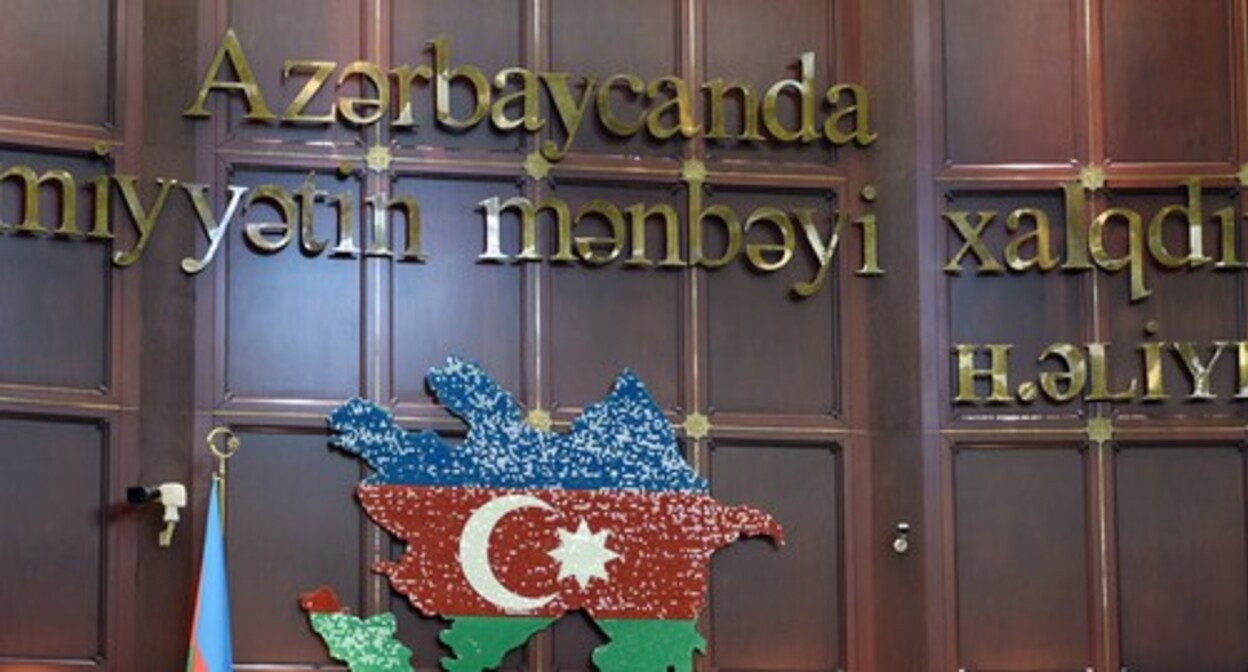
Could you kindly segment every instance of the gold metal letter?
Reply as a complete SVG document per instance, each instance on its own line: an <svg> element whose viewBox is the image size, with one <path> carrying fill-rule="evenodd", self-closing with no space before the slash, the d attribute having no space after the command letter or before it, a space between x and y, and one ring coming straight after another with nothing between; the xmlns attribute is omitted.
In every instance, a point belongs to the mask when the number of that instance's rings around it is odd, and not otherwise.
<svg viewBox="0 0 1248 672"><path fill-rule="evenodd" d="M81 235L76 222L77 204L76 184L72 175L64 170L50 170L38 175L28 166L12 166L0 173L0 181L13 180L21 183L22 203L22 222L15 227L17 232L33 234L48 233L40 220L40 206L39 187L48 182L59 186L60 204L60 224L54 233L59 236L74 236ZM11 226L0 220L0 231L10 230Z"/></svg>
<svg viewBox="0 0 1248 672"><path fill-rule="evenodd" d="M1188 201L1186 205L1172 205L1161 208L1150 221L1148 229L1148 248L1158 263L1169 268L1179 268L1185 266L1196 269L1212 260L1203 253L1203 215L1200 178L1190 178L1183 181L1187 185ZM1180 216L1186 219L1188 238L1188 253L1180 257L1175 256L1166 248L1164 238L1164 223L1172 216Z"/></svg>
<svg viewBox="0 0 1248 672"><path fill-rule="evenodd" d="M727 83L720 77L703 84L703 88L710 93L710 110L711 126L706 138L713 140L724 140L733 137L738 140L761 141L765 139L759 130L757 96L751 83L735 81ZM729 136L726 129L725 101L729 93L739 93L742 122L741 131L737 136Z"/></svg>
<svg viewBox="0 0 1248 672"><path fill-rule="evenodd" d="M577 212L575 220L578 223L588 216L597 215L609 224L612 232L610 237L576 236L575 242L579 256L587 263L593 265L603 265L609 263L619 257L625 245L625 225L623 217L619 209L608 201L596 199L584 204ZM610 246L605 254L600 254L594 246Z"/></svg>
<svg viewBox="0 0 1248 672"><path fill-rule="evenodd" d="M793 227L786 213L774 207L764 206L755 210L747 219L744 228L744 235L747 235L752 226L761 222L771 223L780 233L781 243L746 243L746 256L750 263L760 271L771 272L781 269L791 260L795 246L795 236ZM768 262L765 254L777 254L779 256Z"/></svg>
<svg viewBox="0 0 1248 672"><path fill-rule="evenodd" d="M544 127L546 123L540 116L538 78L526 68L514 67L499 71L496 75L494 83L496 89L500 92L504 90L508 78L515 77L521 80L522 87L519 91L497 98L492 107L491 121L498 130L512 130L523 125L527 132L532 133ZM511 119L506 116L506 107L519 101L523 114L521 118Z"/></svg>
<svg viewBox="0 0 1248 672"><path fill-rule="evenodd" d="M1166 344L1162 342L1143 342L1138 345L1139 350L1143 353L1145 376L1145 393L1141 400L1148 402L1163 401L1170 397L1165 391L1162 353Z"/></svg>
<svg viewBox="0 0 1248 672"><path fill-rule="evenodd" d="M328 112L320 115L307 115L304 111L315 95L319 92L330 77L337 63L328 61L296 60L286 60L283 69L283 81L289 80L292 74L301 74L306 73L310 75L308 81L292 101L282 116L281 122L302 125L327 125L333 123L337 106L332 104Z"/></svg>
<svg viewBox="0 0 1248 672"><path fill-rule="evenodd" d="M833 111L824 123L824 136L836 146L847 144L851 141L862 147L870 146L880 135L870 130L870 105L868 93L864 87L850 83L833 85L827 92L826 99ZM841 131L841 120L850 117L852 124L852 131ZM850 104L842 109L838 107L841 97L847 93L850 97Z"/></svg>
<svg viewBox="0 0 1248 672"><path fill-rule="evenodd" d="M807 242L819 265L818 271L813 279L807 282L796 283L793 287L794 293L800 297L808 297L819 291L837 251L840 235L847 217L843 211L835 211L835 224L826 243L822 240L815 222L813 209L795 209L794 214L804 231Z"/></svg>
<svg viewBox="0 0 1248 672"><path fill-rule="evenodd" d="M688 211L690 235L690 247L689 264L711 269L723 267L729 263L740 253L742 234L741 226L734 211L730 207L723 205L716 205L704 208L702 202L702 181L697 179L688 180ZM719 258L707 258L704 253L703 236L704 222L708 216L717 219L723 224L727 239L724 253Z"/></svg>
<svg viewBox="0 0 1248 672"><path fill-rule="evenodd" d="M597 84L597 76L589 76L584 79L583 92L579 103L573 99L568 83L569 73L542 73L540 76L548 91L566 135L562 148L553 140L548 140L543 143L541 150L542 155L550 161L558 161L566 155L577 134L587 107Z"/></svg>
<svg viewBox="0 0 1248 672"><path fill-rule="evenodd" d="M276 118L266 103L239 41L233 29L229 28L226 32L218 49L210 65L193 104L184 111L184 116L194 118L208 118L212 115L204 107L208 94L215 89L239 92L245 97L247 111L243 118L249 121L271 121ZM238 81L223 81L218 78L226 57L238 77Z"/></svg>
<svg viewBox="0 0 1248 672"><path fill-rule="evenodd" d="M354 208L354 197L351 191L344 191L329 198L337 212L338 230L337 238L339 243L330 251L331 256L340 257L355 257L360 251L355 241L354 234L354 222L357 214Z"/></svg>
<svg viewBox="0 0 1248 672"><path fill-rule="evenodd" d="M367 126L379 121L388 110L390 103L389 79L379 66L367 61L356 61L347 65L338 78L337 85L339 89L348 78L357 76L371 84L376 93L375 97L340 97L338 107L339 113L347 122L359 126ZM367 114L361 114L360 108L373 110ZM361 85L361 92L366 91L366 87Z"/></svg>
<svg viewBox="0 0 1248 672"><path fill-rule="evenodd" d="M1091 388L1086 401L1129 401L1135 399L1139 380L1133 377L1127 389L1117 393L1108 391L1107 352L1109 344L1100 342L1087 343L1087 349L1089 353Z"/></svg>
<svg viewBox="0 0 1248 672"><path fill-rule="evenodd" d="M327 246L327 242L315 239L315 222L314 213L315 203L329 194L325 191L316 188L315 172L309 172L303 184L294 192L298 199L299 208L300 232L299 238L301 250L306 254L315 256L320 254Z"/></svg>
<svg viewBox="0 0 1248 672"><path fill-rule="evenodd" d="M1151 295L1152 291L1147 288L1144 275L1143 226L1141 215L1133 210L1122 208L1110 208L1101 213L1093 220L1089 233L1089 244L1093 260L1104 270L1115 273L1129 267L1132 302L1139 301ZM1125 257L1114 258L1109 256L1105 242L1105 228L1109 222L1117 217L1126 223L1127 229L1128 251Z"/></svg>
<svg viewBox="0 0 1248 672"><path fill-rule="evenodd" d="M1214 217L1219 221L1221 258L1214 264L1217 270L1242 269L1245 265L1238 259L1235 210L1233 206L1229 206L1214 213Z"/></svg>
<svg viewBox="0 0 1248 672"><path fill-rule="evenodd" d="M1013 346L1006 344L989 344L982 346L988 350L990 357L990 366L986 369L976 368L975 357L981 346L969 344L957 344L954 349L958 359L958 390L954 403L965 404L986 401L991 404L1003 404L1012 401L1008 386L1008 376L1009 354ZM985 378L991 381L991 394L984 399L976 395L975 384L977 378Z"/></svg>
<svg viewBox="0 0 1248 672"><path fill-rule="evenodd" d="M1039 384L1045 395L1054 402L1061 403L1072 401L1082 394L1087 378L1087 368L1082 351L1077 347L1069 343L1054 343L1045 349L1038 358L1039 364L1050 357L1061 358L1065 366L1065 371L1042 371L1039 375ZM1064 383L1065 391L1061 391Z"/></svg>
<svg viewBox="0 0 1248 672"><path fill-rule="evenodd" d="M798 140L804 143L812 142L820 136L815 128L814 116L815 112L814 90L815 60L814 52L804 52L799 59L800 80L789 79L778 81L769 88L764 97L763 110L764 126L775 139L786 142ZM777 115L779 99L785 89L794 89L801 99L800 114L800 128L796 130L785 129Z"/></svg>
<svg viewBox="0 0 1248 672"><path fill-rule="evenodd" d="M275 222L257 222L248 224L245 228L245 236L249 243L263 253L270 254L280 251L293 240L294 231L292 223L297 217L297 207L289 192L277 185L262 185L254 189L249 195L244 207L244 211L249 210L256 202L267 201L279 211L282 220ZM265 237L269 234L276 234L281 237L273 241Z"/></svg>
<svg viewBox="0 0 1248 672"><path fill-rule="evenodd" d="M188 195L196 212L200 225L209 241L208 248L201 258L187 257L182 260L181 267L186 274L197 274L209 265L214 258L243 197L248 191L248 187L229 185L229 200L225 211L219 223L209 203L207 196L208 184L185 183L179 185Z"/></svg>
<svg viewBox="0 0 1248 672"><path fill-rule="evenodd" d="M1062 183L1065 207L1066 253L1063 270L1089 270L1093 268L1088 258L1088 244L1086 224L1086 205L1082 184L1078 181Z"/></svg>
<svg viewBox="0 0 1248 672"><path fill-rule="evenodd" d="M645 91L645 84L639 77L629 74L618 74L609 76L598 90L597 95L597 109L599 118L604 127L610 132L621 137L629 137L641 131L646 126L645 113L636 121L630 123L619 120L612 112L610 108L610 97L617 84L623 84L634 100L638 99Z"/></svg>
<svg viewBox="0 0 1248 672"><path fill-rule="evenodd" d="M425 258L422 248L421 231L421 220L419 204L415 198L408 196L396 196L386 201L384 194L377 193L367 197L366 202L372 208L373 222L369 244L365 252L365 256L382 257L394 257L389 245L388 220L391 210L401 209L404 214L406 222L406 246L400 260L407 261L424 262Z"/></svg>
<svg viewBox="0 0 1248 672"><path fill-rule="evenodd" d="M966 241L955 256L942 269L947 273L956 275L961 273L961 259L969 252L973 252L979 260L978 274L994 274L1003 272L1003 268L988 249L981 239L982 232L995 218L997 213L993 211L982 211L975 214L980 223L973 228L969 221L969 213L964 211L948 211L942 213L942 217L951 224Z"/></svg>
<svg viewBox="0 0 1248 672"><path fill-rule="evenodd" d="M135 177L130 175L117 175L113 178L120 190L128 211L139 233L139 238L134 248L127 252L115 252L112 259L113 263L120 267L126 267L138 261L146 247L170 191L178 181L170 179L158 178L157 183L160 189L151 209L145 212L137 193Z"/></svg>
<svg viewBox="0 0 1248 672"><path fill-rule="evenodd" d="M1214 350L1207 364L1201 362L1195 343L1190 341L1173 343L1174 351L1184 366L1192 381L1192 391L1188 396L1188 400L1209 401L1216 398L1211 388L1211 374L1222 352L1231 343L1224 341L1213 341Z"/></svg>
<svg viewBox="0 0 1248 672"><path fill-rule="evenodd" d="M394 68L390 73L395 81L395 96L398 115L389 125L393 128L410 128L415 125L411 95L412 82L419 78L428 83L433 77L433 69L428 65L421 65L413 69L407 65Z"/></svg>
<svg viewBox="0 0 1248 672"><path fill-rule="evenodd" d="M862 228L862 266L854 273L859 276L882 276L886 272L879 266L878 255L878 237L876 216L872 213L867 213L854 220L854 223ZM860 193L860 197L864 202L873 203L876 199L876 189L871 185L865 185Z"/></svg>
<svg viewBox="0 0 1248 672"><path fill-rule="evenodd" d="M658 264L662 267L685 267L686 263L681 255L679 228L679 214L669 205L661 202L647 209L643 203L637 203L626 208L631 222L631 255L624 263L629 266L649 266L653 264L646 255L646 225L649 219L657 215L663 218L665 236L665 258Z"/></svg>
<svg viewBox="0 0 1248 672"><path fill-rule="evenodd" d="M1031 219L1035 224L1035 230L1024 235L1012 237L1004 252L1006 263L1011 270L1023 272L1035 266L1044 272L1051 271L1059 262L1052 256L1050 244L1050 224L1047 214L1043 210L1031 208L1020 208L1010 213L1006 221L1006 229L1011 233L1016 232L1024 219ZM1025 244L1034 241L1036 248L1036 256L1026 259L1022 258L1020 252Z"/></svg>
<svg viewBox="0 0 1248 672"><path fill-rule="evenodd" d="M110 228L110 217L111 189L112 181L109 175L101 175L91 180L94 194L93 203L93 226L87 237L98 240L113 240L114 235ZM4 227L0 227L1 232Z"/></svg>
<svg viewBox="0 0 1248 672"><path fill-rule="evenodd" d="M453 129L469 129L481 121L488 113L491 93L488 80L479 68L471 65L465 65L454 68L449 68L450 52L450 39L443 34L427 43L433 46L436 76L435 81L435 103L437 122ZM459 120L452 117L451 102L451 83L456 79L466 79L473 88L474 111L467 119Z"/></svg>
<svg viewBox="0 0 1248 672"><path fill-rule="evenodd" d="M570 210L564 201L554 198L544 201L537 208L526 198L517 196L500 203L498 196L478 202L478 209L484 210L486 218L486 249L477 259L481 261L500 262L509 259L501 250L501 214L510 208L520 216L522 229L522 248L520 254L516 256L515 261L540 261L544 258L537 250L537 232L536 227L537 215L545 209L555 215L557 231L557 250L551 261L570 262L576 260L572 252L571 219Z"/></svg>
<svg viewBox="0 0 1248 672"><path fill-rule="evenodd" d="M679 132L684 138L690 138L701 131L701 125L695 122L693 115L693 101L688 85L683 79L670 76L664 76L652 81L647 88L647 97L652 100L656 99L664 89L669 89L671 98L665 102L649 109L646 114L646 128L653 138L662 140L670 138ZM676 110L677 124L673 126L663 126L663 118L672 107Z"/></svg>

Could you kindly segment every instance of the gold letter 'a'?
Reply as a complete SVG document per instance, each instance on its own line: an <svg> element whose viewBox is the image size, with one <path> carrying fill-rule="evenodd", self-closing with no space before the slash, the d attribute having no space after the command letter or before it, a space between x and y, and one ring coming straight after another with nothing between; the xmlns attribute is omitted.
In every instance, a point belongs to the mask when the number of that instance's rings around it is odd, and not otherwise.
<svg viewBox="0 0 1248 672"><path fill-rule="evenodd" d="M276 118L266 103L234 30L230 28L226 32L219 47L214 56L199 90L195 102L184 112L184 116L194 118L210 118L211 114L204 107L207 98L212 89L241 92L246 100L247 111L243 118L250 121L271 121ZM224 81L218 78L226 57L237 76L237 81Z"/></svg>

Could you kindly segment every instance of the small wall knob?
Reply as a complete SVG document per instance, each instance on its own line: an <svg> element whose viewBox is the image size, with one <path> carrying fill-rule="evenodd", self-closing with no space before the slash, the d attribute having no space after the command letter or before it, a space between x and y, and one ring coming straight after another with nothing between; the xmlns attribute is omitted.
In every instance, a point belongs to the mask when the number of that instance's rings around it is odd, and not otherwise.
<svg viewBox="0 0 1248 672"><path fill-rule="evenodd" d="M896 524L895 532L892 543L892 548L895 553L899 555L907 555L910 549L910 536L911 527L909 523L903 521Z"/></svg>

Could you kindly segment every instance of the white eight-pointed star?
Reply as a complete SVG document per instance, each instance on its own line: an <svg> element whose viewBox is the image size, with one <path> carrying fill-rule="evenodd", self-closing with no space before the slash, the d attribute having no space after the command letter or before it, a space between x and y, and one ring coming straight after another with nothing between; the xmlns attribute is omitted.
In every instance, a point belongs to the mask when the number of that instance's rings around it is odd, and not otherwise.
<svg viewBox="0 0 1248 672"><path fill-rule="evenodd" d="M586 588L591 579L598 578L606 581L608 577L605 565L620 556L606 547L606 542L609 531L605 529L592 533L585 519L581 519L576 532L559 529L560 545L548 554L561 564L558 579L561 580L570 576L574 578L582 589Z"/></svg>

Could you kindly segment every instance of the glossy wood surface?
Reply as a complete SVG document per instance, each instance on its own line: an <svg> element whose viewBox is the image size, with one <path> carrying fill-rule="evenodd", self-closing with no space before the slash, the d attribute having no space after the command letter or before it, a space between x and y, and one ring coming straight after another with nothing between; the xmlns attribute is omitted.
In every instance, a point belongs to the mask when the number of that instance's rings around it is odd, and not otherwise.
<svg viewBox="0 0 1248 672"><path fill-rule="evenodd" d="M983 239L999 251L1011 209L1034 206L1050 217L1055 251L1067 241L1062 187L1099 168L1108 182L1086 192L1085 220L1112 206L1152 214L1185 198L1182 176L1201 175L1206 249L1221 245L1211 213L1245 205L1236 173L1247 161L1248 1L1242 0L488 0L199 0L9 0L0 32L0 166L66 167L82 182L102 172L138 173L147 200L159 175L210 184L220 212L226 184L299 186L310 175L326 191L419 198L427 263L303 254L296 242L277 254L258 254L241 230L276 214L264 203L241 213L212 268L192 279L177 265L205 245L187 201L175 197L141 264L122 272L107 257L134 237L125 231L113 245L1 233L0 238L0 672L170 669L184 664L210 462L200 439L211 426L232 425L245 438L231 490L230 548L238 668L259 671L337 669L307 627L296 593L329 582L358 613L394 611L420 671L438 667L440 621L420 616L368 567L400 550L360 514L352 496L360 467L327 447L325 412L356 394L393 407L405 428L464 432L424 386L424 372L456 352L477 359L528 409L550 410L560 431L626 367L638 373L676 426L695 412L710 418L709 437L680 435L683 449L722 499L772 509L791 534L783 551L754 540L725 551L714 565L710 602L700 624L710 646L697 670L1239 671L1248 668L1244 428L1234 348L1226 349L1211 381L1217 401L1188 401L1189 380L1172 344L1243 340L1248 312L1242 271L1143 269L1153 296L1133 302L1126 273L1062 271L977 276L968 257L960 276L942 270L963 242L941 211L997 212ZM281 77L285 59L373 60L385 68L430 63L429 39L452 37L452 64L591 74L679 75L699 84L719 76L766 85L796 75L800 54L815 53L817 91L838 80L864 83L880 140L870 147L615 138L591 118L547 181L524 178L524 156L564 133L546 108L547 128L535 135L437 129L430 85L414 87L415 131L243 123L241 103L216 95L211 122L181 117L226 27L234 26L271 106L282 111L298 88ZM784 271L760 274L738 261L721 270L476 262L485 240L478 203L493 196L669 204L685 217L689 195L679 170L687 159L707 162L706 204L816 209L821 237L832 233L831 209L878 215L883 278L860 279L857 229L848 225L823 289L799 300L790 287L815 275L816 261L802 244ZM1143 385L1139 342L1165 342L1166 403L957 404L956 344L1012 343L1010 390L1054 367L1037 359L1049 343L1109 343L1109 388ZM504 669L584 669L603 635L575 614L506 659ZM187 481L193 500L169 550L156 547L159 510L122 504L127 484ZM365 150L390 145L396 158L389 176L360 169ZM336 237L335 211L323 202L312 213L317 237ZM0 182L0 221L17 217L16 184ZM1189 242L1176 218L1160 237L1174 251ZM796 98L783 96L777 114L787 127L797 122ZM907 555L891 549L900 522L913 526ZM504 216L504 247L518 249L518 219ZM1089 419L1112 418L1112 437L1089 436ZM1106 235L1111 256L1127 250L1123 226ZM467 113L467 88L452 85L452 112ZM708 250L725 247L721 227L707 223ZM335 95L329 86L310 105L326 111ZM857 197L867 183L880 193L869 207ZM606 232L592 217L577 233ZM618 91L620 110L640 111Z"/></svg>

